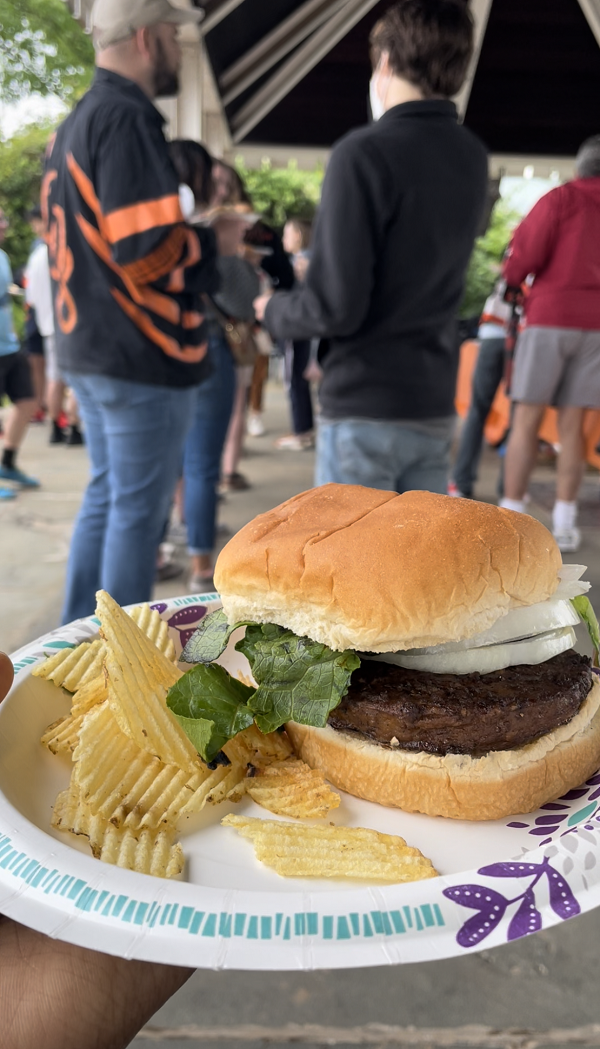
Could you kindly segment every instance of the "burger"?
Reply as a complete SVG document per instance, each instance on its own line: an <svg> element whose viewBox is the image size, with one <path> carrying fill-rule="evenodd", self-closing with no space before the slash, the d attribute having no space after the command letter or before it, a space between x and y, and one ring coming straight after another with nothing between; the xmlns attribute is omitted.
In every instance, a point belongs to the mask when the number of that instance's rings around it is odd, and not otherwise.
<svg viewBox="0 0 600 1049"><path fill-rule="evenodd" d="M564 566L552 534L534 518L482 503L423 492L396 493L332 484L303 493L253 520L228 543L218 558L214 577L224 608L206 619L183 655L196 663L183 705L168 701L182 721L199 721L210 744L202 755L210 760L227 739L254 721L264 732L285 727L299 756L340 789L363 799L412 811L467 820L488 820L533 810L584 782L600 765L600 686L589 659L575 652L575 625L584 617L597 644L597 628L579 566ZM236 628L243 632L235 647L249 659L255 684L243 685L214 663Z"/></svg>

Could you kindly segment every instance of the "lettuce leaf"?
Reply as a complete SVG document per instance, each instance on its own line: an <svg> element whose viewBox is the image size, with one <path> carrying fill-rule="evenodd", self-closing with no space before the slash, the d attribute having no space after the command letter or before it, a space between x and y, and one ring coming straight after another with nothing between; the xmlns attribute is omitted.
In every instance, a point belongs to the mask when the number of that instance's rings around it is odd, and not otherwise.
<svg viewBox="0 0 600 1049"><path fill-rule="evenodd" d="M206 617L186 646L181 660L197 663L168 692L167 705L206 763L212 762L227 741L255 722L263 733L274 731L290 720L318 727L325 727L330 712L337 707L348 689L352 672L360 666L360 659L353 651L335 652L326 646L273 624L237 623L231 626L220 609ZM249 687L232 678L225 669L211 662L225 650L232 632L240 626L246 626L246 635L235 647L248 658L258 689Z"/></svg>
<svg viewBox="0 0 600 1049"><path fill-rule="evenodd" d="M232 634L237 628L248 624L244 622L229 625L224 610L220 609L205 617L186 645L180 657L180 661L191 663L211 663L219 657L225 650Z"/></svg>
<svg viewBox="0 0 600 1049"><path fill-rule="evenodd" d="M580 595L571 599L571 602L580 617L587 627L594 649L593 666L599 667L600 647L600 625L590 601L585 595Z"/></svg>
<svg viewBox="0 0 600 1049"><path fill-rule="evenodd" d="M254 715L247 705L255 690L231 677L224 668L216 664L207 666L201 663L186 673L168 692L166 704L205 762L212 763L225 743L252 724Z"/></svg>
<svg viewBox="0 0 600 1049"><path fill-rule="evenodd" d="M353 651L337 652L306 637L299 637L291 631L273 624L252 624L247 626L245 637L236 644L236 649L248 657L258 688L248 702L249 709L254 712L256 724L262 732L267 733L275 730L290 720L316 727L325 727L330 711L338 706L348 689L352 672L360 666L360 659Z"/></svg>

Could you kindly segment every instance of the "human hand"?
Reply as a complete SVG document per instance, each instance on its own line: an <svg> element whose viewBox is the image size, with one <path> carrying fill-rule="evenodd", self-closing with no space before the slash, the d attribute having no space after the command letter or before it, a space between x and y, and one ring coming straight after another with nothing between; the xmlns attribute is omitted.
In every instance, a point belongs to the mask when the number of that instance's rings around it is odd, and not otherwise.
<svg viewBox="0 0 600 1049"><path fill-rule="evenodd" d="M266 308L271 298L273 293L269 292L261 295L254 300L253 305L256 321L261 323L264 319Z"/></svg>
<svg viewBox="0 0 600 1049"><path fill-rule="evenodd" d="M0 997L2 1021L2 1049L31 1049L34 1045L48 1049L120 1049L124 1049L145 1023L188 979L193 970L164 965L120 959L51 939L0 915ZM0 653L0 703L12 685L14 674L12 663L4 653Z"/></svg>

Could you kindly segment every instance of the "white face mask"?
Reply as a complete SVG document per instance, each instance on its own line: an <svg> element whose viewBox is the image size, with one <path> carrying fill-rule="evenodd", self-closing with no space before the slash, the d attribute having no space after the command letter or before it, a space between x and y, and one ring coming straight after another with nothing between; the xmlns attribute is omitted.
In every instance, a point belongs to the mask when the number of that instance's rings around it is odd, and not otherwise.
<svg viewBox="0 0 600 1049"><path fill-rule="evenodd" d="M381 98L380 93L377 86L381 76L378 72L374 72L371 78L370 83L369 94L371 110L374 121L378 121L386 110L385 103ZM389 77L385 90L386 95L389 84Z"/></svg>
<svg viewBox="0 0 600 1049"><path fill-rule="evenodd" d="M196 206L194 194L190 187L186 184L180 184L179 189L179 194L180 204L184 219L188 221L194 213L196 209Z"/></svg>

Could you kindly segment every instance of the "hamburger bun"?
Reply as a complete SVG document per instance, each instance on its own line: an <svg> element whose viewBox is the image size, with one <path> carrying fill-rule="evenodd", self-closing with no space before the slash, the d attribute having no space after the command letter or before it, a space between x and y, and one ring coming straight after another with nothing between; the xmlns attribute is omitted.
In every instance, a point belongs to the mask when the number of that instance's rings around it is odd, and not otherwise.
<svg viewBox="0 0 600 1049"><path fill-rule="evenodd" d="M583 783L598 770L600 762L600 684L594 674L594 685L573 719L532 743L514 750L492 751L479 758L456 754L439 755L388 749L328 727L320 729L289 722L286 728L297 754L311 767L321 769L334 786L357 797L407 811L466 820L493 820L516 814L530 812Z"/></svg>
<svg viewBox="0 0 600 1049"><path fill-rule="evenodd" d="M547 600L557 587L562 557L550 532L534 518L486 504L419 491L399 494L356 486L330 484L303 493L254 519L232 538L218 558L214 576L229 621L273 622L339 651L350 648L360 651L387 652L466 639L486 629L512 608Z"/></svg>

